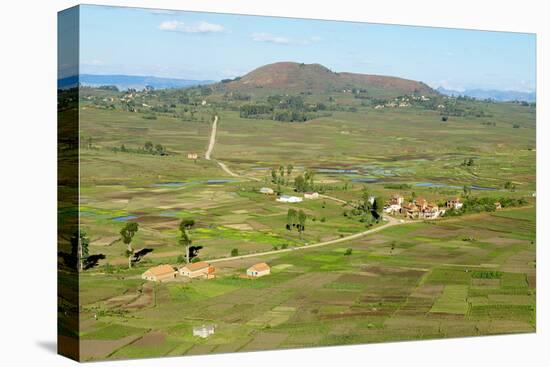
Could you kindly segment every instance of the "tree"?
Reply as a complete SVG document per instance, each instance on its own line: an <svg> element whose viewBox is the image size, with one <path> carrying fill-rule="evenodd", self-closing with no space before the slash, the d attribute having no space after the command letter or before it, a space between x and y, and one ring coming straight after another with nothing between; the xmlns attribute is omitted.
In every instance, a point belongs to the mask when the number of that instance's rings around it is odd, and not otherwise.
<svg viewBox="0 0 550 367"><path fill-rule="evenodd" d="M307 216L303 210L300 210L298 213L298 229L300 236L300 238L302 238L302 234L305 230L305 225L307 218Z"/></svg>
<svg viewBox="0 0 550 367"><path fill-rule="evenodd" d="M296 176L294 180L294 184L296 191L301 192L307 191L306 190L306 182L304 176L300 174L301 175Z"/></svg>
<svg viewBox="0 0 550 367"><path fill-rule="evenodd" d="M233 248L231 251L231 256L234 257L238 256L238 252L239 253L237 248Z"/></svg>
<svg viewBox="0 0 550 367"><path fill-rule="evenodd" d="M292 172L294 167L293 166L292 164L288 164L287 167L287 176L290 176Z"/></svg>
<svg viewBox="0 0 550 367"><path fill-rule="evenodd" d="M347 248L344 253L345 256L350 256L352 254L352 250L351 248Z"/></svg>
<svg viewBox="0 0 550 367"><path fill-rule="evenodd" d="M89 244L89 239L86 232L84 230L80 230L72 236L70 240L71 244L71 256L76 262L76 267L78 272L81 272L84 268L84 261L88 258L89 254L88 246Z"/></svg>
<svg viewBox="0 0 550 367"><path fill-rule="evenodd" d="M120 232L123 242L123 243L127 245L127 249L126 254L128 257L128 268L131 269L132 261L132 257L134 253L131 243L134 236L139 229L138 223L134 222L127 222Z"/></svg>
<svg viewBox="0 0 550 367"><path fill-rule="evenodd" d="M189 263L191 259L190 258L190 253L189 249L192 243L191 234L190 236L190 231L193 227L195 225L195 221L192 219L184 219L180 222L179 229L181 233L181 236L179 240L180 245L185 246L185 254L186 262Z"/></svg>
<svg viewBox="0 0 550 367"><path fill-rule="evenodd" d="M287 222L286 226L287 230L291 230L295 225L297 220L297 213L295 209L289 208L287 214Z"/></svg>
<svg viewBox="0 0 550 367"><path fill-rule="evenodd" d="M156 154L163 155L167 154L166 153L166 151L165 147L160 144L157 144L155 147Z"/></svg>
<svg viewBox="0 0 550 367"><path fill-rule="evenodd" d="M304 178L306 186L304 189L304 191L308 189L308 187L312 189L313 189L314 183L313 179L314 177L314 172L310 170L306 170L304 174Z"/></svg>
<svg viewBox="0 0 550 367"><path fill-rule="evenodd" d="M272 182L275 183L277 179L277 173L275 169L273 168L272 167L271 174Z"/></svg>
<svg viewBox="0 0 550 367"><path fill-rule="evenodd" d="M285 171L284 167L282 165L280 166L279 167L279 174L281 178L284 177Z"/></svg>
<svg viewBox="0 0 550 367"><path fill-rule="evenodd" d="M153 150L153 143L150 141L146 141L144 145L144 149L148 152L152 152Z"/></svg>

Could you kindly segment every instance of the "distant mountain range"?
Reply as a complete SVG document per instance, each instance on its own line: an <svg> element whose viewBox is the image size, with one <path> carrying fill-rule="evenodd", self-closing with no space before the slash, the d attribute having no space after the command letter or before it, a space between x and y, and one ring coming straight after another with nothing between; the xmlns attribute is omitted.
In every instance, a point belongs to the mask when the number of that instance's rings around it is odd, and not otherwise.
<svg viewBox="0 0 550 367"><path fill-rule="evenodd" d="M229 91L235 91L252 94L279 93L320 93L338 91L362 90L369 95L379 97L395 97L401 95L415 93L425 95L433 95L439 93L422 82L395 77L376 75L372 75L344 72L334 72L320 64L308 64L292 62L278 62L262 66L241 77L230 80L224 80L211 86L214 89Z"/></svg>
<svg viewBox="0 0 550 367"><path fill-rule="evenodd" d="M215 81L209 80L195 80L168 78L149 76L119 75L106 75L84 74L80 74L80 77L72 76L58 80L58 88L62 89L76 86L78 82L84 86L96 87L108 85L115 86L121 90L125 90L131 88L139 90L143 89L147 86L151 86L156 89L162 89L183 88L198 85L205 85L215 83Z"/></svg>
<svg viewBox="0 0 550 367"><path fill-rule="evenodd" d="M536 92L528 92L495 90L475 89L468 89L464 91L459 91L447 89L440 87L436 89L440 93L449 96L465 96L477 99L490 99L503 102L508 101L515 101L536 102Z"/></svg>

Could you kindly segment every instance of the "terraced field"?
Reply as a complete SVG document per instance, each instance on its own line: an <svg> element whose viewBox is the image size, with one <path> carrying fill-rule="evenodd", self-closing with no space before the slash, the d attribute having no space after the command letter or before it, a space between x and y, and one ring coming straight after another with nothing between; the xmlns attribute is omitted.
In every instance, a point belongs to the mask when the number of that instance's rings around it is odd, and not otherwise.
<svg viewBox="0 0 550 367"><path fill-rule="evenodd" d="M177 103L174 112L157 112L154 120L144 117L147 113L100 108L85 97L111 98L114 92L88 88L81 97L81 140L90 143L81 149L80 221L90 239L89 252L100 260L80 274L80 335L86 360L197 354L523 332L534 332L536 311L535 148L534 108L513 104L471 102L491 113L487 117L453 117L445 124L436 112L418 108L375 110L337 92L330 96L356 111L338 111L300 124L242 118L216 94L205 97L206 105L195 106L195 120L182 119L183 108ZM523 206L495 211L446 217L433 221L402 222L371 234L322 247L308 247L316 243L340 239L367 230L369 225L350 213L358 206L364 188L382 203L396 192L408 199L421 196L438 204L463 194L466 185L470 197L525 199ZM180 277L168 283L152 283L141 280L141 273L157 264L182 265L184 252L178 227L183 218L196 221L191 234L201 260L223 259L238 251L238 257L216 263L216 279L191 281ZM327 196L297 203L276 202L276 196L259 193L263 186L294 196L294 179L307 171L314 172L315 185ZM148 250L130 270L119 231L130 220L140 225L132 243L135 250ZM304 233L286 226L288 209L302 210L308 216ZM242 278L248 266L265 261L272 267L271 275L258 279ZM211 160L203 159L209 145L213 114L220 116ZM205 339L193 336L192 328L206 324L215 326L215 333ZM294 165L278 184L273 183L271 170ZM168 92L146 100L147 104L170 103L172 96ZM148 142L162 145L168 154L152 154L144 148ZM325 95L303 97L312 101L329 98ZM198 159L187 159L187 153L198 153ZM475 164L467 167L463 162L472 157ZM222 162L235 176L222 169L217 162ZM387 223L381 218L372 228Z"/></svg>

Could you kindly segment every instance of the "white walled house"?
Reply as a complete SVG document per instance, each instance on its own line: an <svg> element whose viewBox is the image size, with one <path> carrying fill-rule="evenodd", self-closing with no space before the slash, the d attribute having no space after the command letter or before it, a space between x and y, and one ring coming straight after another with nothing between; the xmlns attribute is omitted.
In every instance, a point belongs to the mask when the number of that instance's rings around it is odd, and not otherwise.
<svg viewBox="0 0 550 367"><path fill-rule="evenodd" d="M319 194L316 192L308 192L304 193L304 198L307 199L317 199L319 198Z"/></svg>
<svg viewBox="0 0 550 367"><path fill-rule="evenodd" d="M185 276L191 278L195 278L199 277L210 278L214 276L215 268L206 262L202 261L201 262L191 263L184 266L179 269L180 275Z"/></svg>
<svg viewBox="0 0 550 367"><path fill-rule="evenodd" d="M165 265L159 265L151 268L144 272L141 277L142 279L155 282L160 282L173 279L175 278L177 273L172 266L164 264Z"/></svg>
<svg viewBox="0 0 550 367"><path fill-rule="evenodd" d="M301 202L304 200L301 198L296 196L282 195L277 199L278 202L289 203L296 203Z"/></svg>
<svg viewBox="0 0 550 367"><path fill-rule="evenodd" d="M264 276L270 274L270 267L267 263L263 262L265 263L259 263L254 265L247 269L247 276L251 277L255 277L255 278Z"/></svg>
<svg viewBox="0 0 550 367"><path fill-rule="evenodd" d="M274 194L274 190L268 187L263 187L259 189L260 193L264 194L268 194L270 195Z"/></svg>

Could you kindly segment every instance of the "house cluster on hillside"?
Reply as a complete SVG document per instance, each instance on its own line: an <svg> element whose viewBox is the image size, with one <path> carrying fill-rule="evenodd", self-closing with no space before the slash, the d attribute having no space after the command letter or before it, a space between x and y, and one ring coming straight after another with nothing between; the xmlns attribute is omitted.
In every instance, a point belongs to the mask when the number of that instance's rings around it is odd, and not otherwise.
<svg viewBox="0 0 550 367"><path fill-rule="evenodd" d="M445 208L440 208L437 204L429 202L424 198L422 197L417 198L405 204L404 198L400 195L393 195L384 207L384 213L395 215L402 215L412 219L434 219L440 217L445 214L446 210L451 209L460 210L463 206L463 204L458 197L447 201Z"/></svg>

